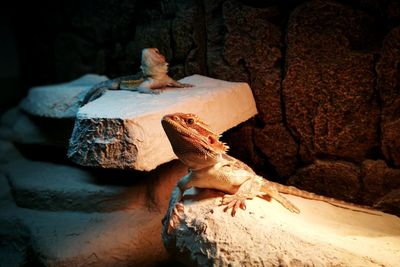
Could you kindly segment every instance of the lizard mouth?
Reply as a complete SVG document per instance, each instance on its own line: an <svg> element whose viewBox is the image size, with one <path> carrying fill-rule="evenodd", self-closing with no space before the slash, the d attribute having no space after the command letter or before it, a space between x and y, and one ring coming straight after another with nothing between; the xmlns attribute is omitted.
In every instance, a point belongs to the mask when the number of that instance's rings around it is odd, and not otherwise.
<svg viewBox="0 0 400 267"><path fill-rule="evenodd" d="M204 125L202 129L206 130L200 132L196 129L185 124L185 121L180 118L173 115L165 115L162 120L162 125L171 143L176 142L187 142L199 148L201 147L203 151L207 151L207 154L211 153L211 154L223 152L226 152L228 148L223 142L220 142L217 136L208 132L210 130Z"/></svg>
<svg viewBox="0 0 400 267"><path fill-rule="evenodd" d="M199 132L194 129L189 129L186 127L185 127L180 123L176 121L173 118L166 116L162 119L162 125L164 129L168 136L169 136L168 132L171 131L175 131L179 133L181 135L185 136L189 138L193 138L193 136L195 136L203 138L203 137L200 136Z"/></svg>

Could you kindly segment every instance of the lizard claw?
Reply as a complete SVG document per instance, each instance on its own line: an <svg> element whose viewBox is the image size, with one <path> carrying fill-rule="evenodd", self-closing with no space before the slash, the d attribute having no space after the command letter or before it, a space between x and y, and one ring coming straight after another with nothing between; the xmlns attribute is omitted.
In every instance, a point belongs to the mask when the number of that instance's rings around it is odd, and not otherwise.
<svg viewBox="0 0 400 267"><path fill-rule="evenodd" d="M228 205L224 208L224 212L229 211L227 210L232 209L231 211L231 215L234 216L235 216L237 209L240 208L244 210L246 209L246 204L245 202L247 198L243 196L237 195L224 195L223 199L222 197L221 205Z"/></svg>
<svg viewBox="0 0 400 267"><path fill-rule="evenodd" d="M167 234L169 235L172 231L176 229L180 223L180 221L184 218L183 214L184 210L184 206L182 203L178 202L179 203L176 203L170 214L168 223L167 228Z"/></svg>

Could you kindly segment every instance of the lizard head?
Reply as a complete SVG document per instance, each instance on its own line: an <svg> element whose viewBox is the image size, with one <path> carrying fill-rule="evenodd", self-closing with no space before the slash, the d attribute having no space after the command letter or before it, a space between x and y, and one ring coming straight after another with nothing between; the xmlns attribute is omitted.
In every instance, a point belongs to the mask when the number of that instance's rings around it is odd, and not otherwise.
<svg viewBox="0 0 400 267"><path fill-rule="evenodd" d="M155 78L161 75L165 75L168 71L168 64L165 59L164 55L161 54L157 48L146 48L142 50L141 67L144 76L149 76Z"/></svg>
<svg viewBox="0 0 400 267"><path fill-rule="evenodd" d="M188 113L175 113L173 114L165 115L162 120L162 125L167 136L172 146L174 152L183 163L193 169L212 165L217 161L217 157L227 151L228 147L224 143L219 140L219 135L213 132L197 115Z"/></svg>
<svg viewBox="0 0 400 267"><path fill-rule="evenodd" d="M167 63L166 62L165 56L161 54L157 48L146 48L142 50L142 64L143 64L151 66Z"/></svg>

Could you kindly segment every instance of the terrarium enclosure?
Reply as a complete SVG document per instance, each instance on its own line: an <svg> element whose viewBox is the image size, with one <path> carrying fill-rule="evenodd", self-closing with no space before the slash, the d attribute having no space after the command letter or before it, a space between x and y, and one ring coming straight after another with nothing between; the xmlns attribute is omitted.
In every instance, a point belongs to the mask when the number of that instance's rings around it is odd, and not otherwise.
<svg viewBox="0 0 400 267"><path fill-rule="evenodd" d="M140 72L142 48L157 47L169 62L169 75L177 80L194 75L232 82L247 83L253 94L258 115L247 114L250 118L223 133L222 140L230 146L229 154L251 166L256 173L271 180L327 196L375 208L400 217L400 2L396 0L292 0L250 1L228 0L111 0L69 1L32 1L21 4L15 3L1 10L0 80L2 84L0 94L0 164L0 226L0 260L12 266L35 264L39 266L69 266L83 263L98 266L180 264L164 249L161 238L161 221L168 206L169 196L177 180L186 173L187 169L176 160L147 170L131 168L126 163L135 152L128 139L121 147L108 144L92 150L90 155L79 154L80 145L89 142L81 137L70 151L77 107L70 114L70 106L46 106L44 98L30 102L25 99L31 87L67 83L89 74L92 83ZM125 131L123 118L116 116L116 121L98 122L95 126L117 134ZM34 108L48 111L61 110L63 115L47 116L35 113ZM102 154L115 158L103 164L95 158ZM86 136L96 131L82 123ZM126 137L122 134L114 136L119 141ZM104 114L110 106L105 99ZM77 248L76 243L89 245Z"/></svg>

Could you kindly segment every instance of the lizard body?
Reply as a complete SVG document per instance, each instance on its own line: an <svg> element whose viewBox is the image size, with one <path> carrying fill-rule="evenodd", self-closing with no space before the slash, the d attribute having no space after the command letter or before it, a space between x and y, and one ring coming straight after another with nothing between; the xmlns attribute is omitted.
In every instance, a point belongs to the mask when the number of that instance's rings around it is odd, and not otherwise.
<svg viewBox="0 0 400 267"><path fill-rule="evenodd" d="M344 208L368 213L375 214L371 209L339 200L322 196L309 192L301 190L295 187L282 185L265 179L254 172L249 166L237 159L228 155L227 153L228 146L219 140L219 135L215 134L209 127L194 114L177 113L163 116L162 125L172 146L174 152L178 157L190 170L188 174L178 181L177 186L174 190L170 202L170 209L165 219L169 220L167 233L178 226L180 217L179 213L183 210L183 206L180 202L184 191L192 187L214 189L227 193L222 199L221 205L226 205L224 211L231 209L231 215L234 216L237 210L246 208L245 199L251 199L257 196L269 199L273 198L290 211L298 214L300 210L280 193L289 194L309 199L323 201Z"/></svg>
<svg viewBox="0 0 400 267"><path fill-rule="evenodd" d="M157 48L146 48L142 50L141 61L141 73L120 77L102 82L93 86L86 94L81 105L82 106L98 98L105 93L106 90L126 90L139 91L140 93L153 94L157 94L167 87L173 87L177 88L192 87L190 84L184 84L174 80L168 74L168 64L164 56L159 51Z"/></svg>

